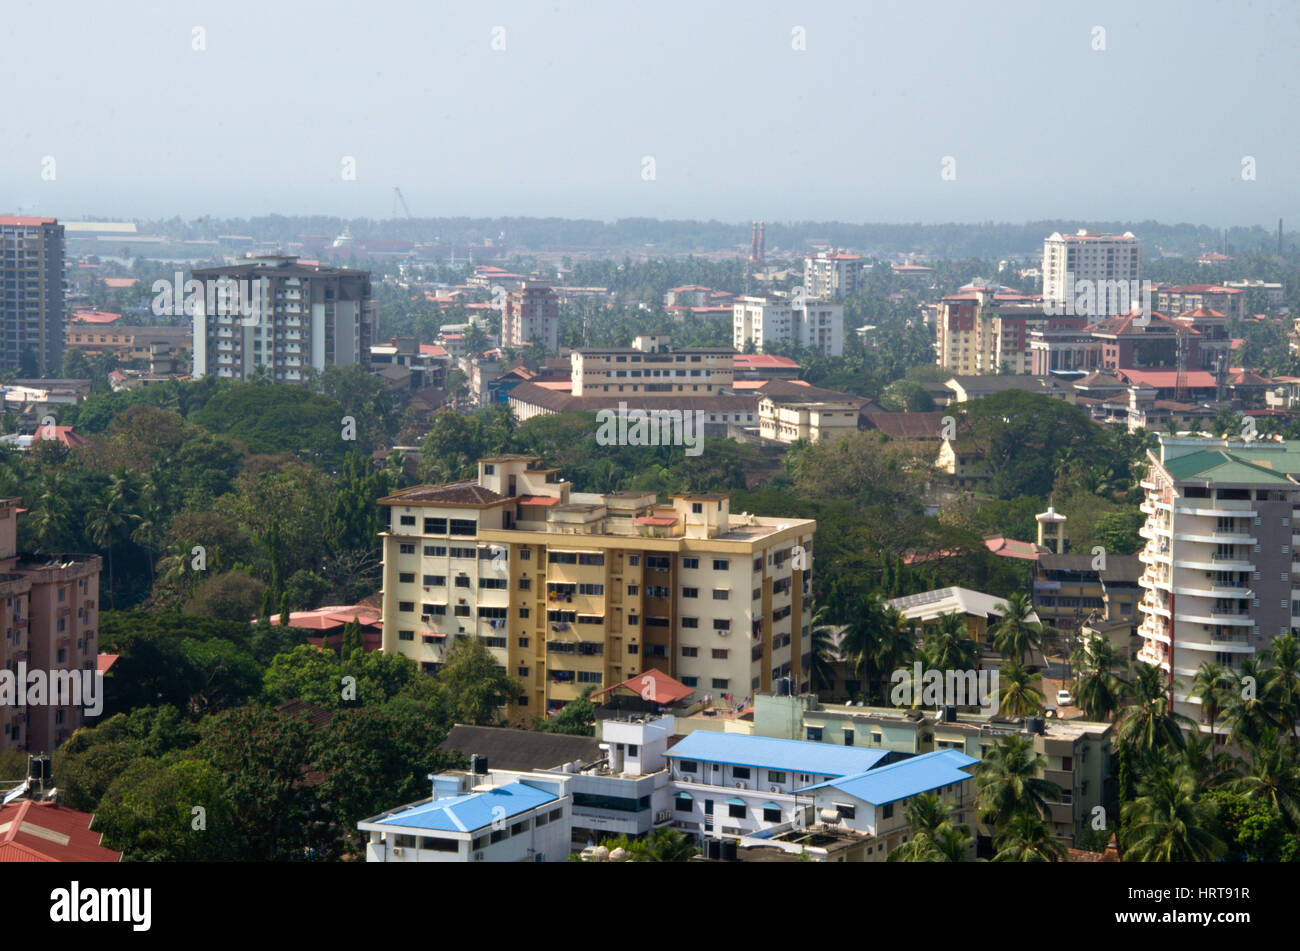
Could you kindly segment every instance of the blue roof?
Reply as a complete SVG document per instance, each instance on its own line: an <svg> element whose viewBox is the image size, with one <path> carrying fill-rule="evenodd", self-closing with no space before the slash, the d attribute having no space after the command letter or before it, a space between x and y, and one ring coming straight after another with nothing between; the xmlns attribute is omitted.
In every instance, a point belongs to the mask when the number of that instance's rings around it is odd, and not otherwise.
<svg viewBox="0 0 1300 951"><path fill-rule="evenodd" d="M494 820L509 818L556 800L557 796L516 781L491 790L440 799L412 807L379 820L376 824L455 832L470 832L491 825Z"/></svg>
<svg viewBox="0 0 1300 951"><path fill-rule="evenodd" d="M852 775L848 775L807 787L800 792L832 787L865 802L877 805L893 802L972 778L962 767L974 764L978 760L956 750L939 750Z"/></svg>
<svg viewBox="0 0 1300 951"><path fill-rule="evenodd" d="M791 740L704 730L697 730L683 738L664 754L670 758L712 762L826 776L841 776L870 770L888 755L887 751L840 746L814 741Z"/></svg>

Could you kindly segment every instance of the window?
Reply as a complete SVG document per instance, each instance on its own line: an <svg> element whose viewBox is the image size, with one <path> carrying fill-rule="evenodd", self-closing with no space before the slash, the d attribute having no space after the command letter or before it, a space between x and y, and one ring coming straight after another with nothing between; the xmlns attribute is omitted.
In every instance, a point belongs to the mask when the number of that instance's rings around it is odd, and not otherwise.
<svg viewBox="0 0 1300 951"><path fill-rule="evenodd" d="M882 806L882 818L887 819L892 817L894 813L894 803L889 803Z"/></svg>
<svg viewBox="0 0 1300 951"><path fill-rule="evenodd" d="M734 766L732 770L733 777L738 780L740 779L747 780L751 778L751 771L749 767Z"/></svg>
<svg viewBox="0 0 1300 951"><path fill-rule="evenodd" d="M701 514L703 510L702 503L694 502L696 503L692 503L692 514Z"/></svg>
<svg viewBox="0 0 1300 951"><path fill-rule="evenodd" d="M633 555L628 557L628 563L630 567L640 567L640 556L636 555Z"/></svg>
<svg viewBox="0 0 1300 951"><path fill-rule="evenodd" d="M675 811L684 812L691 812L693 809L693 799L689 794L683 793L678 793L675 798Z"/></svg>
<svg viewBox="0 0 1300 951"><path fill-rule="evenodd" d="M442 518L426 517L424 520L424 534L437 535L447 535L447 518Z"/></svg>
<svg viewBox="0 0 1300 951"><path fill-rule="evenodd" d="M408 544L404 543L399 545L399 554L415 554L416 545L412 544Z"/></svg>
<svg viewBox="0 0 1300 951"><path fill-rule="evenodd" d="M414 583L415 576L413 572L399 572L399 583Z"/></svg>
<svg viewBox="0 0 1300 951"><path fill-rule="evenodd" d="M476 549L472 548L456 547L451 547L449 553L451 558L476 559L477 555Z"/></svg>
<svg viewBox="0 0 1300 951"><path fill-rule="evenodd" d="M698 648L694 647L682 646L681 651L683 657L689 657L693 658L698 656Z"/></svg>
<svg viewBox="0 0 1300 951"><path fill-rule="evenodd" d="M424 556L439 557L445 557L447 554L447 547L439 545L426 545L422 547Z"/></svg>
<svg viewBox="0 0 1300 951"><path fill-rule="evenodd" d="M783 785L787 782L787 777L785 772L772 770L767 770L767 779L770 784Z"/></svg>
<svg viewBox="0 0 1300 951"><path fill-rule="evenodd" d="M683 587L682 592L683 598L698 598L698 588L690 587Z"/></svg>
<svg viewBox="0 0 1300 951"><path fill-rule="evenodd" d="M730 619L721 619L715 618L713 621L714 630L730 630Z"/></svg>
<svg viewBox="0 0 1300 951"><path fill-rule="evenodd" d="M530 614L530 609L526 607L519 607L519 618L529 618Z"/></svg>
<svg viewBox="0 0 1300 951"><path fill-rule="evenodd" d="M468 536L472 536L476 534L477 528L477 524L476 520L470 519L450 519L449 530L449 534L453 535Z"/></svg>
<svg viewBox="0 0 1300 951"><path fill-rule="evenodd" d="M480 578L478 585L480 589L504 589L508 587L508 580L504 578Z"/></svg>
<svg viewBox="0 0 1300 951"><path fill-rule="evenodd" d="M679 619L680 627L684 629L693 629L698 628L699 624L698 618L692 617L682 617Z"/></svg>
<svg viewBox="0 0 1300 951"><path fill-rule="evenodd" d="M627 584L627 594L631 597L636 597L639 593L639 586L635 584Z"/></svg>
<svg viewBox="0 0 1300 951"><path fill-rule="evenodd" d="M401 630L398 632L399 640L406 641L413 641L414 637L414 630Z"/></svg>
<svg viewBox="0 0 1300 951"><path fill-rule="evenodd" d="M447 578L443 575L435 575L425 574L423 577L423 585L428 586L445 587Z"/></svg>
<svg viewBox="0 0 1300 951"><path fill-rule="evenodd" d="M724 601L729 599L729 591L726 589L714 589L712 593L713 600L718 601Z"/></svg>
<svg viewBox="0 0 1300 951"><path fill-rule="evenodd" d="M404 601L399 603L399 612L414 612L414 602Z"/></svg>
<svg viewBox="0 0 1300 951"><path fill-rule="evenodd" d="M696 761L680 761L679 768L682 773L696 774L698 770Z"/></svg>
<svg viewBox="0 0 1300 951"><path fill-rule="evenodd" d="M732 818L743 818L747 815L745 805L742 803L728 803L728 816Z"/></svg>
<svg viewBox="0 0 1300 951"><path fill-rule="evenodd" d="M466 575L461 574L456 577L454 583L455 587L462 588L470 588L470 578Z"/></svg>
<svg viewBox="0 0 1300 951"><path fill-rule="evenodd" d="M723 559L715 559L713 562L713 569L716 571L725 571L729 570L729 560Z"/></svg>
<svg viewBox="0 0 1300 951"><path fill-rule="evenodd" d="M843 731L843 741L845 746L854 746L854 730L845 728Z"/></svg>
<svg viewBox="0 0 1300 951"><path fill-rule="evenodd" d="M646 556L646 565L647 569L657 571L666 571L670 570L670 562L668 557L662 556Z"/></svg>
<svg viewBox="0 0 1300 951"><path fill-rule="evenodd" d="M722 649L714 648L712 651L712 658L716 660L726 660L730 652L726 649Z"/></svg>
<svg viewBox="0 0 1300 951"><path fill-rule="evenodd" d="M822 741L822 728L809 726L810 727L806 727L806 739L810 741Z"/></svg>
<svg viewBox="0 0 1300 951"><path fill-rule="evenodd" d="M729 680L725 678L712 678L712 687L715 689L725 690L728 688Z"/></svg>
<svg viewBox="0 0 1300 951"><path fill-rule="evenodd" d="M403 515L399 517L401 526L414 526L416 523L416 518L412 515Z"/></svg>
<svg viewBox="0 0 1300 951"><path fill-rule="evenodd" d="M686 557L682 559L682 565L683 569L698 569L699 565L699 559L696 557Z"/></svg>
<svg viewBox="0 0 1300 951"><path fill-rule="evenodd" d="M840 818L851 820L856 817L856 807L852 805L836 803L834 804Z"/></svg>

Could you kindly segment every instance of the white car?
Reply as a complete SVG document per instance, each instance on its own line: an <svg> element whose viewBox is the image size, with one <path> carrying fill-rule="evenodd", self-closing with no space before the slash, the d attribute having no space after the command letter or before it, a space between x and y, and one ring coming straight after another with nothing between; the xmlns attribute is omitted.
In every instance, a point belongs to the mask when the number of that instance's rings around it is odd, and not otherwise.
<svg viewBox="0 0 1300 951"><path fill-rule="evenodd" d="M1073 702L1070 692L1066 689L1062 689L1057 692L1056 699L1057 705L1060 707L1071 706Z"/></svg>

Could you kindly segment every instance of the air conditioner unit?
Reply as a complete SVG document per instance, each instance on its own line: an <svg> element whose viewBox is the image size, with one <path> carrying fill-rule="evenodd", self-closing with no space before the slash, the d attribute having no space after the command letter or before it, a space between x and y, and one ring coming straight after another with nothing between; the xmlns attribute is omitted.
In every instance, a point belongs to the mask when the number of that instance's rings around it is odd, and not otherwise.
<svg viewBox="0 0 1300 951"><path fill-rule="evenodd" d="M740 789L748 789L747 785L743 782L738 782L735 784L735 788Z"/></svg>
<svg viewBox="0 0 1300 951"><path fill-rule="evenodd" d="M427 623L431 621L431 615L425 614L421 616L421 621Z"/></svg>
<svg viewBox="0 0 1300 951"><path fill-rule="evenodd" d="M780 787L776 785L771 785L768 792L777 793L781 791Z"/></svg>
<svg viewBox="0 0 1300 951"><path fill-rule="evenodd" d="M404 856L404 847L394 847L392 850L392 854L397 857Z"/></svg>
<svg viewBox="0 0 1300 951"><path fill-rule="evenodd" d="M730 633L728 630L724 630L719 629L714 631L717 636L726 636Z"/></svg>

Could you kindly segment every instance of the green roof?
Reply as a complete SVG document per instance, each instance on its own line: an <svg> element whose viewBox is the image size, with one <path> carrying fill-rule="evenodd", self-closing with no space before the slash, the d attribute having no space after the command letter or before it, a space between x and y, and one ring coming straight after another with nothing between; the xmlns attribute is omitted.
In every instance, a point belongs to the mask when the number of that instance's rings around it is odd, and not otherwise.
<svg viewBox="0 0 1300 951"><path fill-rule="evenodd" d="M1206 481L1255 485L1294 485L1287 473L1300 473L1300 452L1286 451L1228 450L1216 449L1195 452L1169 459L1162 464L1175 481Z"/></svg>

